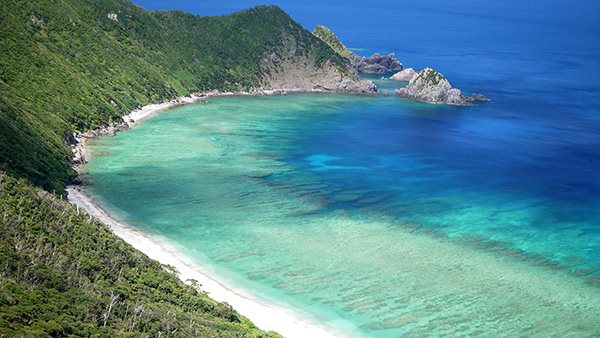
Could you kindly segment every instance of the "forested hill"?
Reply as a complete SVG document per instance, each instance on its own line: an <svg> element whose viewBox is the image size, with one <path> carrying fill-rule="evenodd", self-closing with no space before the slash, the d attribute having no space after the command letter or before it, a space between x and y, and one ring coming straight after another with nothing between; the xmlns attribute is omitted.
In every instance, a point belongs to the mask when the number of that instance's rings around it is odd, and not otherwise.
<svg viewBox="0 0 600 338"><path fill-rule="evenodd" d="M0 337L85 336L161 336L242 337L269 336L226 305L217 303L195 289L185 285L158 263L149 259L112 234L107 226L93 220L58 197L75 174L70 165L72 154L69 146L73 133L104 126L139 106L205 90L245 90L285 85L322 86L324 77L345 84L359 82L342 57L275 6L262 6L222 17L199 17L175 11L149 12L125 0L1 0L0 5L0 263ZM307 68L321 75L302 77Z"/></svg>
<svg viewBox="0 0 600 338"><path fill-rule="evenodd" d="M182 283L164 267L148 258L112 234L108 226L95 221L65 201L52 194L30 186L21 180L12 179L0 171L0 337L191 337L279 337L261 331L227 305L215 302L206 295Z"/></svg>
<svg viewBox="0 0 600 338"><path fill-rule="evenodd" d="M234 14L217 17L199 17L177 11L149 12L125 0L2 0L0 4L0 169L51 191L60 192L74 175L69 163L72 155L67 143L73 133L103 126L138 106L204 90L237 90L265 86L280 62L290 56L302 57L315 67L329 67L343 76L352 77L344 60L324 43L291 19L285 12L274 6L261 6Z"/></svg>

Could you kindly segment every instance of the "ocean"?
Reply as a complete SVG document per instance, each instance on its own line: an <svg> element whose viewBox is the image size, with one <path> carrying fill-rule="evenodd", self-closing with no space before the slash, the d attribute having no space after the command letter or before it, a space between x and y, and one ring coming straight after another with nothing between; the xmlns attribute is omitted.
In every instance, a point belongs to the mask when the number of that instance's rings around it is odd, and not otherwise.
<svg viewBox="0 0 600 338"><path fill-rule="evenodd" d="M409 1L372 4L357 1L283 2L276 3L310 30L316 24L325 24L359 55L394 52L407 68L434 67L465 93L481 92L493 100L476 107L431 105L393 97L358 97L330 94L297 94L280 97L238 97L210 99L208 103L179 107L159 114L138 127L113 137L95 139L91 144L92 157L87 169L93 184L89 188L96 198L119 219L168 241L186 255L212 268L231 282L265 298L296 308L351 336L392 337L416 335L600 335L600 293L600 85L595 78L600 66L600 4L590 1L473 2ZM180 1L136 1L148 9L177 8L201 15L220 15L257 4L250 1L191 3ZM390 93L400 84L372 76L384 92Z"/></svg>

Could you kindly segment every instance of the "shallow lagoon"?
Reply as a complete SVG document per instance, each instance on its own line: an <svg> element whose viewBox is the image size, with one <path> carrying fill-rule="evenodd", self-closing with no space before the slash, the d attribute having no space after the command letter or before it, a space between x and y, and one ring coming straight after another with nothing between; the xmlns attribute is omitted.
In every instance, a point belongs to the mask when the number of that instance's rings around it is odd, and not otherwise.
<svg viewBox="0 0 600 338"><path fill-rule="evenodd" d="M262 295L305 310L349 333L374 336L476 334L512 336L599 335L600 205L600 111L597 72L600 68L599 3L592 1L567 2L563 1L396 1L374 4L362 1L275 1L310 30L315 24L326 24L359 53L396 52L404 65L418 69L429 65L447 76L453 84L469 93L478 90L494 100L479 107L465 108L426 105L393 98L365 98L330 95L295 95L284 97L212 99L209 104L182 107L164 113L117 137L94 140L90 169L95 194L116 215L134 225L176 243L182 252L213 268L233 282ZM251 0L207 2L139 0L139 4L155 9L175 6L200 15L222 14L258 3ZM396 84L382 83L388 91Z"/></svg>
<svg viewBox="0 0 600 338"><path fill-rule="evenodd" d="M543 121L529 117L503 116L501 102L477 107L454 107L427 105L390 97L367 98L336 95L299 94L281 97L241 97L212 99L206 104L184 106L161 113L133 130L92 141L92 159L87 167L94 184L89 188L104 206L122 220L173 243L181 252L212 268L233 283L262 296L306 311L351 335L391 337L407 334L482 334L527 335L549 333L600 334L600 288L598 284L600 233L596 175L592 168L579 168L586 157L578 152L555 153L573 142L561 134L571 132L553 122L554 116Z"/></svg>

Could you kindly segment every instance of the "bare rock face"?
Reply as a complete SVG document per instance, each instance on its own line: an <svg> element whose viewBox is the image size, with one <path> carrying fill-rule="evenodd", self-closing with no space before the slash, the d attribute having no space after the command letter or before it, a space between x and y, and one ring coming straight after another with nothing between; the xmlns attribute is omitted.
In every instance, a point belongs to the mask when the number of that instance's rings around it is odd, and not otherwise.
<svg viewBox="0 0 600 338"><path fill-rule="evenodd" d="M418 73L412 68L406 68L390 77L390 80L407 82L411 80L413 76L414 76Z"/></svg>
<svg viewBox="0 0 600 338"><path fill-rule="evenodd" d="M298 56L294 56L277 61L276 66L272 66L268 75L264 77L261 86L263 90L267 90L282 89L288 92L310 91L321 92L341 92L354 94L373 95L378 94L378 88L372 81L360 79L357 75L351 73L349 69L345 71L328 62L318 67L309 61L306 57Z"/></svg>
<svg viewBox="0 0 600 338"><path fill-rule="evenodd" d="M354 69L358 72L373 74L383 74L391 72L395 72L399 71L403 69L403 65L398 61L394 53L383 55L376 53L369 57L361 57L355 55L351 62Z"/></svg>
<svg viewBox="0 0 600 338"><path fill-rule="evenodd" d="M379 91L377 85L371 81L367 80L360 80L345 78L339 83L337 91L356 94L369 95L376 95Z"/></svg>
<svg viewBox="0 0 600 338"><path fill-rule="evenodd" d="M34 15L32 15L30 19L32 23L32 24L40 26L47 26L47 23L41 18L39 18Z"/></svg>
<svg viewBox="0 0 600 338"><path fill-rule="evenodd" d="M455 105L469 105L476 101L489 101L489 99L479 93L472 96L464 96L459 89L453 88L445 77L441 74L430 68L426 68L412 77L407 86L396 90L396 95L430 103L437 103Z"/></svg>
<svg viewBox="0 0 600 338"><path fill-rule="evenodd" d="M280 90L287 92L339 92L355 94L374 95L378 93L378 87L371 81L361 79L352 67L351 58L355 56L346 48L332 31L323 26L317 26L312 35L306 37L302 40L294 36L286 36L286 43L264 54L260 64L261 69L265 70L261 78L260 90L268 92ZM318 62L312 53L306 43L312 43L314 48L323 48L323 42L332 49L325 48L327 58Z"/></svg>

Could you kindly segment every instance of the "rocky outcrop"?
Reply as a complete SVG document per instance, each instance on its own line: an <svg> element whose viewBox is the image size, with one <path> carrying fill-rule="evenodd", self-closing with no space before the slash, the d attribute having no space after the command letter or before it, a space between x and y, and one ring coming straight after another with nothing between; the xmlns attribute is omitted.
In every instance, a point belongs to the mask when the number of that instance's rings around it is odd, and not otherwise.
<svg viewBox="0 0 600 338"><path fill-rule="evenodd" d="M291 92L309 91L316 92L338 92L367 95L374 95L378 93L378 88L372 81L360 79L357 75L348 70L344 71L329 62L317 67L306 58L295 56L277 62L277 65L271 68L269 74L264 78L261 86L263 90L283 90Z"/></svg>
<svg viewBox="0 0 600 338"><path fill-rule="evenodd" d="M32 15L30 19L32 24L44 27L45 26L47 26L47 24L43 19L39 18L34 15Z"/></svg>
<svg viewBox="0 0 600 338"><path fill-rule="evenodd" d="M467 101L472 102L487 102L491 101L489 98L482 94L478 93L474 93L470 96L466 97Z"/></svg>
<svg viewBox="0 0 600 338"><path fill-rule="evenodd" d="M412 68L406 68L390 77L390 80L407 82L411 80L413 76L417 74L417 72Z"/></svg>
<svg viewBox="0 0 600 338"><path fill-rule="evenodd" d="M455 105L469 105L476 101L489 101L488 98L480 94L475 94L471 96L464 96L459 89L453 88L445 77L441 74L430 68L426 68L412 77L407 86L396 90L396 95L430 103L435 103Z"/></svg>
<svg viewBox="0 0 600 338"><path fill-rule="evenodd" d="M332 48L337 53L344 58L348 59L354 70L358 72L373 74L382 74L399 71L403 69L402 65L396 58L395 54L381 55L376 53L369 57L362 57L357 55L350 51L330 29L322 25L317 25L313 31L313 34Z"/></svg>
<svg viewBox="0 0 600 338"><path fill-rule="evenodd" d="M125 118L124 118L117 122L113 122L102 128L91 130L78 134L73 134L69 141L72 149L73 155L71 162L74 166L76 166L87 163L86 154L84 148L87 140L100 136L114 136L118 132L129 129L129 125Z"/></svg>
<svg viewBox="0 0 600 338"><path fill-rule="evenodd" d="M348 58L342 56L337 52L329 48L313 34L309 34L310 39L301 40L294 36L285 37L285 43L277 48L270 51L264 55L260 65L263 70L260 86L262 91L277 90L283 90L287 92L341 92L354 94L373 95L378 93L378 87L371 81L361 79L354 70ZM316 32L324 36L328 36L330 43L338 38L323 27ZM341 43L336 47L339 49L346 49ZM327 58L315 57L317 55L326 55Z"/></svg>
<svg viewBox="0 0 600 338"><path fill-rule="evenodd" d="M403 69L403 65L398 61L394 53L383 55L376 53L369 57L364 57L356 56L351 60L353 68L358 72L373 74L383 74L391 72L395 72L399 71Z"/></svg>

